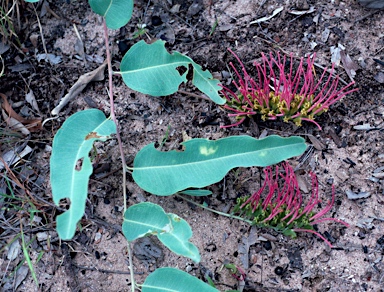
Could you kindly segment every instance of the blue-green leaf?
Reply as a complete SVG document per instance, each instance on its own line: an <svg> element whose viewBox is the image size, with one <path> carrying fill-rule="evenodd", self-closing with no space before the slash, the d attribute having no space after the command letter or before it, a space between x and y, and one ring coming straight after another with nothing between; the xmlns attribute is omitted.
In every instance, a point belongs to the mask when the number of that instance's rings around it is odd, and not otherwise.
<svg viewBox="0 0 384 292"><path fill-rule="evenodd" d="M133 10L133 0L89 0L89 3L92 9L95 13L100 15L104 17L106 21L107 27L111 29L118 29L126 25L131 18Z"/></svg>
<svg viewBox="0 0 384 292"><path fill-rule="evenodd" d="M202 189L190 189L182 191L179 193L191 196L207 196L212 194L212 192L208 190Z"/></svg>
<svg viewBox="0 0 384 292"><path fill-rule="evenodd" d="M192 236L192 230L186 221L174 214L168 213L167 215L164 210L158 205L148 202L144 202L132 206L128 208L124 215L124 219L122 229L124 235L128 241L132 241L138 238L150 235L154 235L158 237L160 241L174 253L190 258L196 262L200 262L200 255L196 246L192 244L189 240Z"/></svg>
<svg viewBox="0 0 384 292"><path fill-rule="evenodd" d="M158 268L152 273L148 276L142 286L142 292L163 292L167 291L172 292L218 292L220 291L198 279L185 272L172 268Z"/></svg>
<svg viewBox="0 0 384 292"><path fill-rule="evenodd" d="M186 76L188 71L181 75L177 69L179 67L183 67L188 70L191 63L193 66L193 84L209 97L213 101L218 104L225 104L225 99L219 96L218 92L221 88L218 80L214 79L209 71L203 71L200 66L188 57L177 52L169 54L164 46L165 41L157 41L151 44L146 44L143 40L133 45L123 58L120 66L121 74L126 85L137 91L155 96L163 96L172 94L176 92L182 82L186 82Z"/></svg>
<svg viewBox="0 0 384 292"><path fill-rule="evenodd" d="M52 153L50 161L50 178L54 203L58 206L61 199L69 198L70 202L70 208L62 214L57 217L57 230L61 239L71 239L75 233L76 225L84 213L89 178L93 170L89 154L94 142L98 140L103 141L111 137L110 135L116 133L116 127L113 121L106 119L105 115L101 111L94 109L79 112L68 118L54 137L53 144Z"/></svg>
<svg viewBox="0 0 384 292"><path fill-rule="evenodd" d="M171 223L170 219L164 211L163 208L158 205L148 202L136 204L127 209L124 215L124 218L122 230L124 235L128 241L132 241L138 238L143 237L149 235L156 235L162 232L165 232L171 230Z"/></svg>
<svg viewBox="0 0 384 292"><path fill-rule="evenodd" d="M221 180L229 170L235 167L242 167L259 166L263 167L277 163L289 158L302 154L306 150L306 145L303 138L299 137L294 137L284 138L277 136L270 136L259 140L248 136L233 136L213 141L206 139L192 139L181 144L185 147L185 151L176 151L162 152L155 149L154 144L150 144L141 149L135 157L133 171L133 177L136 183L144 190L157 195L170 195L188 188L201 188L217 182Z"/></svg>
<svg viewBox="0 0 384 292"><path fill-rule="evenodd" d="M172 229L170 232L164 232L157 235L160 241L172 251L177 254L185 256L192 259L196 262L200 262L200 255L198 250L196 246L192 244L189 240L192 236L192 231L190 226L185 220L174 214L170 213L167 216L171 219Z"/></svg>

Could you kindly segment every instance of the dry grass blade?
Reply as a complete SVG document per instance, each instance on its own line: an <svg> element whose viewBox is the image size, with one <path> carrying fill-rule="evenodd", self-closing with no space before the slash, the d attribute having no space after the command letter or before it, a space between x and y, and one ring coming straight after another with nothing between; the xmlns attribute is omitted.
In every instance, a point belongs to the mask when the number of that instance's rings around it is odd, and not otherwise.
<svg viewBox="0 0 384 292"><path fill-rule="evenodd" d="M0 33L2 36L2 41L8 43L8 42L12 42L13 39L20 45L19 37L18 36L13 22L14 18L20 19L19 18L19 14L18 1L14 0L10 4L8 0L1 2L0 11Z"/></svg>

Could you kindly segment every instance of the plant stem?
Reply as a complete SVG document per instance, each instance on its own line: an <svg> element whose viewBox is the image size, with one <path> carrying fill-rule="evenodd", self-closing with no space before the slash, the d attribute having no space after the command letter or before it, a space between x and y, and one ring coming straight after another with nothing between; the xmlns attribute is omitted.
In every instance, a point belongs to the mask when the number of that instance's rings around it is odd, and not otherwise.
<svg viewBox="0 0 384 292"><path fill-rule="evenodd" d="M192 200L188 199L181 195L178 194L174 195L186 201L202 208L217 214L223 216L235 219L248 223L248 224L252 224L252 221L241 217L239 216L229 214L215 210L201 204L197 203Z"/></svg>
<svg viewBox="0 0 384 292"><path fill-rule="evenodd" d="M126 166L126 162L124 153L121 139L119 126L118 122L116 118L113 94L113 87L112 78L113 74L111 60L109 45L108 30L105 19L103 19L104 36L105 42L107 60L108 68L109 94L110 104L110 112L111 118L114 122L116 126L116 137L118 142L120 154L122 162L123 176L123 181L122 186L123 190L124 210L124 214L127 209L127 205L126 198L127 200L126 191L126 173L127 171ZM126 248L128 248L130 272L131 278L132 292L136 291L135 290L135 282L133 268L132 254L129 241Z"/></svg>
<svg viewBox="0 0 384 292"><path fill-rule="evenodd" d="M108 69L109 88L110 110L110 115L116 126L116 136L118 143L122 162L123 174L123 190L124 208L124 212L125 212L127 208L126 199L126 162L123 150L118 121L117 121L115 113L115 109L113 95L113 89L112 78L113 74L111 60L109 45L108 35L108 31L105 20L103 20L104 35L105 41L107 59Z"/></svg>

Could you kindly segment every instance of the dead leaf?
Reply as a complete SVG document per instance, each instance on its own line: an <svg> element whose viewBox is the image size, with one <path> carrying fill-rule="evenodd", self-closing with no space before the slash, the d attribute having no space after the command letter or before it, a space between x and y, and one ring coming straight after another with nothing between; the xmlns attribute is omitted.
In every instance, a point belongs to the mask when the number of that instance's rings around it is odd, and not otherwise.
<svg viewBox="0 0 384 292"><path fill-rule="evenodd" d="M318 140L315 136L308 134L308 137L312 144L315 149L321 151L325 149L325 147L323 143Z"/></svg>
<svg viewBox="0 0 384 292"><path fill-rule="evenodd" d="M62 62L62 58L53 54L47 54L43 53L41 54L37 54L36 57L39 63L41 60L45 60L50 62L50 64L56 65Z"/></svg>
<svg viewBox="0 0 384 292"><path fill-rule="evenodd" d="M311 6L309 9L305 10L295 10L293 9L288 11L288 13L295 15L300 15L309 14L315 12L316 10L314 6Z"/></svg>
<svg viewBox="0 0 384 292"><path fill-rule="evenodd" d="M18 64L7 67L13 72L18 72L27 71L33 68L33 67L30 63L26 64L22 63L24 64Z"/></svg>
<svg viewBox="0 0 384 292"><path fill-rule="evenodd" d="M36 99L32 90L30 91L26 94L26 98L25 98L27 102L31 105L34 110L40 114L40 111L38 106L37 103Z"/></svg>
<svg viewBox="0 0 384 292"><path fill-rule="evenodd" d="M331 63L335 64L336 67L340 66L341 57L340 54L341 50L345 47L342 47L340 44L338 47L332 46L330 47L331 57Z"/></svg>
<svg viewBox="0 0 384 292"><path fill-rule="evenodd" d="M22 147L18 147L15 149L10 150L4 154L3 155L1 160L0 161L0 170L3 170L5 166L5 164L10 165L11 165L17 162L22 158L32 152L32 148L27 145L23 145Z"/></svg>
<svg viewBox="0 0 384 292"><path fill-rule="evenodd" d="M21 246L18 240L15 240L9 247L7 255L7 259L11 261L15 260L18 256L19 255L21 250Z"/></svg>
<svg viewBox="0 0 384 292"><path fill-rule="evenodd" d="M100 81L104 79L104 70L108 62L104 62L103 64L96 69L79 77L78 81L70 88L68 92L61 100L58 106L55 107L51 112L52 115L58 115L61 110L67 103L73 99L79 94L82 92L82 91L88 84L89 83L93 81Z"/></svg>
<svg viewBox="0 0 384 292"><path fill-rule="evenodd" d="M370 130L375 129L377 128L370 126L372 125L365 123L367 124L358 125L354 126L353 129L358 130Z"/></svg>
<svg viewBox="0 0 384 292"><path fill-rule="evenodd" d="M14 284L14 291L17 291L17 289L27 276L29 271L29 269L28 267L23 265L17 270L15 279Z"/></svg>
<svg viewBox="0 0 384 292"><path fill-rule="evenodd" d="M100 138L102 137L95 132L90 132L90 133L86 135L85 140L87 140Z"/></svg>
<svg viewBox="0 0 384 292"><path fill-rule="evenodd" d="M10 117L2 108L2 115L7 125L11 130L20 132L21 133L25 136L28 136L30 133L30 131L20 122L14 118Z"/></svg>
<svg viewBox="0 0 384 292"><path fill-rule="evenodd" d="M242 266L246 269L250 268L249 267L249 250L250 246L256 243L257 239L257 236L256 229L253 225L250 232L248 237L243 236L242 239L241 243L239 243L238 248L239 256Z"/></svg>
<svg viewBox="0 0 384 292"><path fill-rule="evenodd" d="M309 192L309 187L310 187L308 183L301 174L297 173L295 173L296 175L297 180L299 188L302 192L308 194Z"/></svg>
<svg viewBox="0 0 384 292"><path fill-rule="evenodd" d="M267 21L272 18L274 17L281 12L284 8L285 7L280 7L276 9L275 9L272 14L272 15L260 18L251 22L250 23L250 24L254 24L263 22Z"/></svg>
<svg viewBox="0 0 384 292"><path fill-rule="evenodd" d="M378 72L374 77L375 80L380 83L384 83L384 73L382 72Z"/></svg>
<svg viewBox="0 0 384 292"><path fill-rule="evenodd" d="M351 81L354 81L354 78L356 74L356 71L361 68L353 61L352 60L349 55L345 53L345 50L341 50L340 53L341 60L344 68Z"/></svg>
<svg viewBox="0 0 384 292"><path fill-rule="evenodd" d="M325 28L321 35L321 41L324 43L326 43L328 39L330 34L330 30L329 28Z"/></svg>
<svg viewBox="0 0 384 292"><path fill-rule="evenodd" d="M30 132L36 132L42 129L41 119L27 119L17 114L13 109L9 103L7 99L7 96L1 93L0 94L0 95L2 99L1 107L4 109L3 116L7 123L13 121L9 118L12 118L17 121L24 125ZM7 115L4 117L5 113Z"/></svg>
<svg viewBox="0 0 384 292"><path fill-rule="evenodd" d="M365 192L355 193L352 191L348 189L347 188L346 192L348 199L353 200L364 198L368 198L371 194L370 192Z"/></svg>

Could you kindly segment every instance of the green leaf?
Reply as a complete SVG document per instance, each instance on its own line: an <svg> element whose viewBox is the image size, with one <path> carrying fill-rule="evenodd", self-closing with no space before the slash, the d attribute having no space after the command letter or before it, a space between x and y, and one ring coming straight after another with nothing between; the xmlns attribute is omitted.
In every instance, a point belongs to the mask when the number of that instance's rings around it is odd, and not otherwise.
<svg viewBox="0 0 384 292"><path fill-rule="evenodd" d="M100 15L104 17L106 21L107 27L111 29L118 29L126 25L131 18L133 10L133 0L89 0L89 3L92 9L95 13Z"/></svg>
<svg viewBox="0 0 384 292"><path fill-rule="evenodd" d="M58 206L61 199L70 198L70 209L57 217L57 230L60 238L66 240L72 238L75 232L77 223L84 214L85 204L87 194L89 178L93 170L89 154L94 142L98 140L103 141L111 137L110 135L116 133L116 127L113 121L106 119L105 115L100 111L96 109L92 109L76 113L67 119L55 136L53 142L52 154L50 161L50 178L54 203ZM82 163L80 167L79 163L82 158Z"/></svg>
<svg viewBox="0 0 384 292"><path fill-rule="evenodd" d="M146 202L133 205L127 209L124 215L123 230L124 235L128 241L132 241L138 238L143 237L149 235L156 235L159 233L164 232L171 229L171 223L170 219L164 211L160 206L149 202Z"/></svg>
<svg viewBox="0 0 384 292"><path fill-rule="evenodd" d="M218 93L222 88L218 85L218 80L214 79L213 78L212 74L208 71L203 71L200 65L196 64L192 59L188 57L192 64L194 69L193 74L193 78L192 82L197 88L208 96L213 101L217 104L223 105L226 101L226 100L221 97Z"/></svg>
<svg viewBox="0 0 384 292"><path fill-rule="evenodd" d="M292 229L286 229L282 231L283 235L288 236L292 238L296 238L297 237L297 233Z"/></svg>
<svg viewBox="0 0 384 292"><path fill-rule="evenodd" d="M133 177L136 183L144 190L151 193L164 196L173 194L182 190L189 188L201 188L220 181L226 174L231 169L235 167L242 167L259 166L263 167L277 163L289 158L302 154L305 150L306 146L303 138L299 137L295 137L284 138L277 136L271 136L258 140L249 136L233 136L213 141L202 139L194 139L181 143L185 148L183 152L175 151L163 152L156 150L153 143L146 146L139 151L134 160Z"/></svg>
<svg viewBox="0 0 384 292"><path fill-rule="evenodd" d="M183 292L216 292L220 291L216 289L196 278L187 273L174 268L158 268L152 273L148 276L142 286L142 292L158 292L162 291Z"/></svg>
<svg viewBox="0 0 384 292"><path fill-rule="evenodd" d="M148 45L143 41L138 42L127 52L122 61L120 66L121 74L126 85L135 90L143 93L155 96L163 96L175 93L178 89L180 84L187 81L186 76L188 71L181 75L177 69L179 67L183 67L188 70L191 63L193 66L193 83L214 102L218 104L224 104L226 99L219 97L218 91L222 89L219 85L219 81L213 78L210 72L201 70L201 67L188 57L176 52L169 54L165 48L165 42L160 40Z"/></svg>
<svg viewBox="0 0 384 292"><path fill-rule="evenodd" d="M164 210L158 205L148 202L147 202L134 205L128 208L124 215L124 219L122 229L124 235L128 241L132 241L138 238L150 235L156 235L162 243L175 253L190 258L196 262L200 262L200 255L196 246L192 244L189 240L192 236L192 230L186 221L174 214L170 213L166 214Z"/></svg>
<svg viewBox="0 0 384 292"><path fill-rule="evenodd" d="M208 190L200 189L190 189L182 191L179 193L191 196L207 196L212 194L212 192Z"/></svg>
<svg viewBox="0 0 384 292"><path fill-rule="evenodd" d="M192 236L192 232L191 228L187 222L183 219L174 214L169 213L168 215L170 218L173 229L172 228L171 232L159 233L158 236L159 240L172 251L177 254L185 256L192 259L196 262L200 262L200 255L198 250L196 246L192 244L189 240Z"/></svg>

